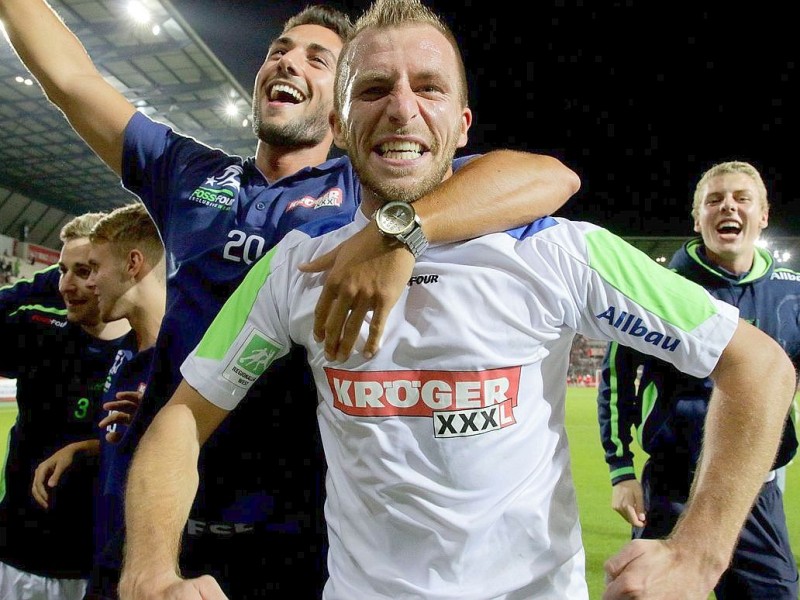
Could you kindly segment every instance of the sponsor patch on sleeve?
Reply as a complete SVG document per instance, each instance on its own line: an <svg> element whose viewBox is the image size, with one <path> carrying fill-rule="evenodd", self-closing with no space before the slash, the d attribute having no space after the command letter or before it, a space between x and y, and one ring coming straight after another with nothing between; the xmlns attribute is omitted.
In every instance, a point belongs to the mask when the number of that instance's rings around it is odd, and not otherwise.
<svg viewBox="0 0 800 600"><path fill-rule="evenodd" d="M248 389L264 372L274 360L276 356L281 350L282 346L262 333L254 329L241 347L234 355L223 371L222 376L233 384L243 389Z"/></svg>

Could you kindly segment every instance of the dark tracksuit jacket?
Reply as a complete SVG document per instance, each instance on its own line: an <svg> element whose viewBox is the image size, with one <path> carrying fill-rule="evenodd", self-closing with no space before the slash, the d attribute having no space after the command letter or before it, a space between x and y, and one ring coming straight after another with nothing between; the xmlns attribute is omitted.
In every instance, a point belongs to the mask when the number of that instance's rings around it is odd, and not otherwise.
<svg viewBox="0 0 800 600"><path fill-rule="evenodd" d="M688 473L691 477L699 457L703 427L712 386L711 379L699 379L683 374L667 364L612 342L609 346L604 360L598 398L598 414L601 436L612 484L635 478L633 456L631 450L632 428L636 429L639 445L650 455L651 461L677 473ZM713 265L706 259L700 238L688 242L675 254L669 266L683 276L700 284L714 296L739 308L741 318L753 324L779 342L797 368L800 363L800 273L776 266L770 254L758 247L753 267L749 273L739 278ZM780 447L773 467L778 468L788 463L794 455L798 444L792 419L788 417ZM638 395L634 384L638 365L644 366Z"/></svg>

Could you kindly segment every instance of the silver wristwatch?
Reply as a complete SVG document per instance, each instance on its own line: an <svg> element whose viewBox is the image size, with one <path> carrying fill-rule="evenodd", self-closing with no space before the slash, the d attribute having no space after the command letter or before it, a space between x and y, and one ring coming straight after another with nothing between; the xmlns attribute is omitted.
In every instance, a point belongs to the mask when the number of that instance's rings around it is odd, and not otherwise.
<svg viewBox="0 0 800 600"><path fill-rule="evenodd" d="M422 229L420 220L415 211L412 204L401 201L391 201L380 207L375 214L376 225L381 234L396 239L405 245L411 252L416 260L428 248L428 241Z"/></svg>

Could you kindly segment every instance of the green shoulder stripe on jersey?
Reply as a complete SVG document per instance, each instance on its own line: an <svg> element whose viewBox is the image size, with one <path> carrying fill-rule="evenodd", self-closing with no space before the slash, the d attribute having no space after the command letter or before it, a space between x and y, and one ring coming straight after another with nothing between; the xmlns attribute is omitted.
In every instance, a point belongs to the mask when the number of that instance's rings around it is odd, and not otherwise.
<svg viewBox="0 0 800 600"><path fill-rule="evenodd" d="M244 325L260 291L271 271L271 262L278 247L274 247L260 258L250 270L240 285L226 302L204 335L199 344L196 351L196 356L217 360L222 360Z"/></svg>
<svg viewBox="0 0 800 600"><path fill-rule="evenodd" d="M31 311L35 311L45 313L56 316L60 316L62 317L67 315L67 310L35 304L36 305L24 305L20 306L9 314L9 316L13 316L20 312Z"/></svg>
<svg viewBox="0 0 800 600"><path fill-rule="evenodd" d="M589 264L609 283L622 293L638 302L647 310L684 331L691 331L717 312L709 296L702 288L658 264L642 252L607 230L600 229L589 233L585 236L589 257Z"/></svg>

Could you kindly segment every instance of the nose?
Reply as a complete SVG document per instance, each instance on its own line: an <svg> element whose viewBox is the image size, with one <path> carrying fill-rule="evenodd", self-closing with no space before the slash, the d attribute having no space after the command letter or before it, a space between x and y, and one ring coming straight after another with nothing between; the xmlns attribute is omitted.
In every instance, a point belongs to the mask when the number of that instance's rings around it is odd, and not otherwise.
<svg viewBox="0 0 800 600"><path fill-rule="evenodd" d="M419 111L418 109L417 96L406 84L398 87L391 93L387 109L387 114L391 122L397 126L404 126L417 116Z"/></svg>
<svg viewBox="0 0 800 600"><path fill-rule="evenodd" d="M721 210L724 211L733 212L736 208L736 202L732 194L725 194L722 200L721 205Z"/></svg>
<svg viewBox="0 0 800 600"><path fill-rule="evenodd" d="M74 278L68 270L60 276L58 288L61 293L66 292L64 291L75 289Z"/></svg>
<svg viewBox="0 0 800 600"><path fill-rule="evenodd" d="M299 72L296 65L297 61L296 53L300 50L290 50L283 54L278 61L278 72L296 76Z"/></svg>

